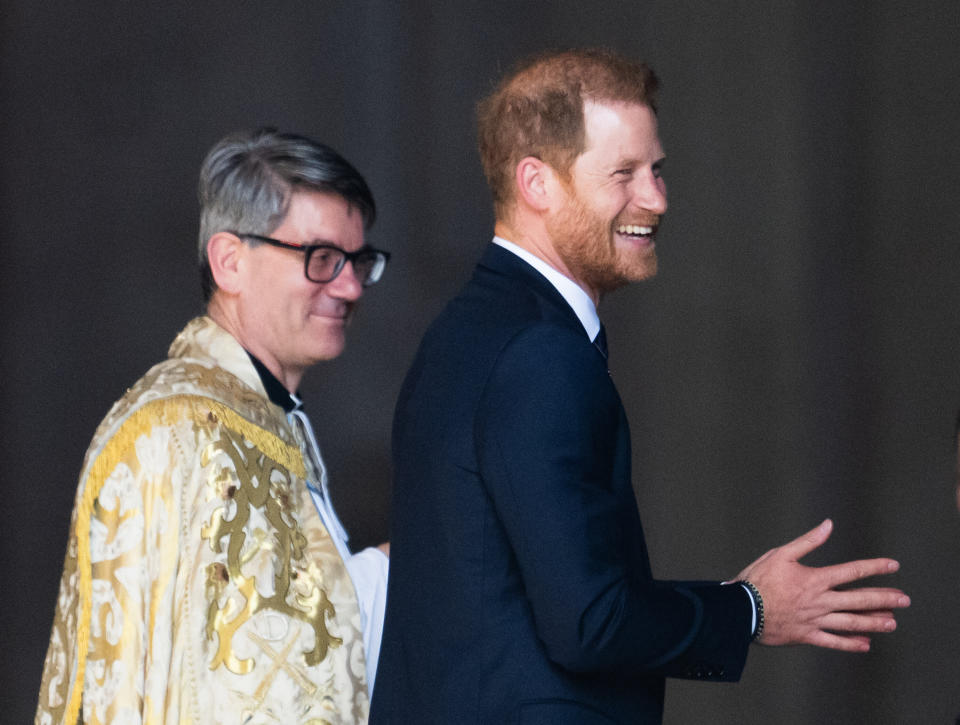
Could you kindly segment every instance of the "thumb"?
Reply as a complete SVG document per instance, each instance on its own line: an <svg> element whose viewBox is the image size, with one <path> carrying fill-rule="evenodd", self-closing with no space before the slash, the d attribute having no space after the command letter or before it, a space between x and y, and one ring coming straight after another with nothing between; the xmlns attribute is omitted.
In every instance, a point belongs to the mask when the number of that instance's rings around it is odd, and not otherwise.
<svg viewBox="0 0 960 725"><path fill-rule="evenodd" d="M802 558L826 542L832 532L833 526L832 520L828 518L816 527L785 545L783 546L782 551L790 560L796 561Z"/></svg>

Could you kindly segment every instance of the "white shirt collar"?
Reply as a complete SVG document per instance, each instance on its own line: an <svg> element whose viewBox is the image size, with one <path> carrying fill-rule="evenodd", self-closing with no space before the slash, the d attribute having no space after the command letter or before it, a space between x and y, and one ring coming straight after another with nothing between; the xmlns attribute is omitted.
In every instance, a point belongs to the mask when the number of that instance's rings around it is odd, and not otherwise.
<svg viewBox="0 0 960 725"><path fill-rule="evenodd" d="M513 253L532 266L539 272L553 285L574 311L587 333L590 340L594 340L600 329L600 322L595 304L588 294L575 282L554 268L545 261L527 250L501 237L494 236L493 243Z"/></svg>

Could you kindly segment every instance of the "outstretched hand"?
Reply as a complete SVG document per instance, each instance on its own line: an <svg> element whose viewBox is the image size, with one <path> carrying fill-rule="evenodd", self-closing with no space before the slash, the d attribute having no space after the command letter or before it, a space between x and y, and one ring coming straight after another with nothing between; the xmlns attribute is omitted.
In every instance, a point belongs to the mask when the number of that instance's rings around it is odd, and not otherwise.
<svg viewBox="0 0 960 725"><path fill-rule="evenodd" d="M769 551L742 571L737 579L747 579L758 589L763 599L765 626L758 642L769 645L805 644L860 653L870 649L870 639L865 633L888 632L897 628L892 609L909 606L911 600L901 590L894 588L864 587L839 590L835 588L872 576L893 573L899 569L899 563L892 559L882 558L854 561L818 568L801 565L799 560L824 543L832 533L833 523L828 519L813 530L782 546Z"/></svg>

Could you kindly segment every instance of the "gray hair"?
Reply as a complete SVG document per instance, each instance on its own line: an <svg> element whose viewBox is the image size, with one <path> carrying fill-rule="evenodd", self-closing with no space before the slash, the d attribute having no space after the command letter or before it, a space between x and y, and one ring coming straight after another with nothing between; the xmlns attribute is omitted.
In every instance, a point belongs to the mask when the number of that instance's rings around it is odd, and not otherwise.
<svg viewBox="0 0 960 725"><path fill-rule="evenodd" d="M281 224L286 215L292 193L298 190L316 191L337 194L360 212L367 229L375 219L375 203L367 183L354 167L330 147L306 137L278 131L272 128L263 128L252 132L238 132L225 137L212 148L202 164L199 183L200 221L198 252L204 302L208 302L216 287L211 271L207 254L207 243L216 232L227 231L244 234L268 234Z"/></svg>

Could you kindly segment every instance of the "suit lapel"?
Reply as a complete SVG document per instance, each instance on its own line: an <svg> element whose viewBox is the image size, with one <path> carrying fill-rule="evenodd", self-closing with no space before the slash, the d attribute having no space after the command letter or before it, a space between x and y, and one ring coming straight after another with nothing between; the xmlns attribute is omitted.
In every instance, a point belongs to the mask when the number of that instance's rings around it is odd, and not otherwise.
<svg viewBox="0 0 960 725"><path fill-rule="evenodd" d="M545 303L545 308L551 311L551 317L557 317L576 326L586 337L586 332L575 312L551 282L532 266L515 254L491 242L486 249L478 264L477 271L490 273L515 280L534 292Z"/></svg>

